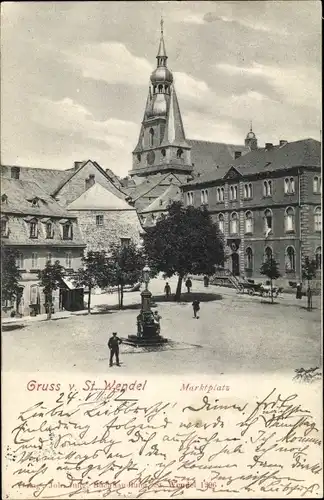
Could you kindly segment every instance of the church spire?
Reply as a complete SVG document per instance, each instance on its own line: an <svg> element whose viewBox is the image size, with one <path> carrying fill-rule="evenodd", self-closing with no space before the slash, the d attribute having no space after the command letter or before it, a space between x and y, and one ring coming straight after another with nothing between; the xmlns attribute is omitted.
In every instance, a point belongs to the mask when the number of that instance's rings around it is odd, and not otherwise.
<svg viewBox="0 0 324 500"><path fill-rule="evenodd" d="M157 59L157 66L166 66L167 58L168 58L166 52L164 40L164 22L162 16L161 18L160 24L161 28L160 42L159 44L158 53L156 57Z"/></svg>

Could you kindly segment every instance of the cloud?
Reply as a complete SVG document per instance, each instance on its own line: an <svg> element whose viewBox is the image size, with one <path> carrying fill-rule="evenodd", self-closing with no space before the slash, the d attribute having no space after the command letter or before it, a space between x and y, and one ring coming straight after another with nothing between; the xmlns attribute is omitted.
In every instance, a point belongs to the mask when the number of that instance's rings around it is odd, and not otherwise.
<svg viewBox="0 0 324 500"><path fill-rule="evenodd" d="M206 98L210 90L207 84L203 80L199 80L183 72L174 72L174 81L177 93L182 97L187 98L202 99Z"/></svg>
<svg viewBox="0 0 324 500"><path fill-rule="evenodd" d="M105 42L96 44L85 44L79 47L77 51L67 50L63 52L67 62L81 71L83 77L98 80L102 80L111 84L147 85L149 76L153 69L151 64L144 58L133 55L124 44L116 42Z"/></svg>
<svg viewBox="0 0 324 500"><path fill-rule="evenodd" d="M243 18L236 19L232 17L222 16L216 15L218 14L211 12L207 12L203 17L203 21L207 23L220 22L241 26L252 30L265 32L272 33L283 34L287 34L287 30L278 29L268 25L262 24L254 19L252 20L243 19Z"/></svg>
<svg viewBox="0 0 324 500"><path fill-rule="evenodd" d="M233 123L231 120L224 120L220 119L216 120L213 116L209 117L201 113L189 111L183 115L184 126L187 138L192 139L230 143L242 144L242 135L237 127Z"/></svg>
<svg viewBox="0 0 324 500"><path fill-rule="evenodd" d="M273 66L259 64L255 63L249 67L236 66L225 63L221 63L216 65L218 69L234 77L249 75L261 77L268 81L281 97L281 100L289 102L295 105L306 105L313 106L317 108L318 104L321 100L320 85L320 72L315 68L305 67L299 66L282 68Z"/></svg>

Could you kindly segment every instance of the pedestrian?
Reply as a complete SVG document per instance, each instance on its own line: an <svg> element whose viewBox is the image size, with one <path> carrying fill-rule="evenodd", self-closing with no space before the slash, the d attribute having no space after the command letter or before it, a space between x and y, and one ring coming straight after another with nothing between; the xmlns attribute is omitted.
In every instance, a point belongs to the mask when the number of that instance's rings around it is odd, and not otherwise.
<svg viewBox="0 0 324 500"><path fill-rule="evenodd" d="M113 358L115 355L116 361L116 365L120 367L119 356L119 346L122 342L120 338L118 337L116 332L113 332L113 334L110 338L108 342L108 346L110 350L110 367L113 366Z"/></svg>
<svg viewBox="0 0 324 500"><path fill-rule="evenodd" d="M199 315L198 315L200 308L200 304L199 300L194 300L192 304L193 309L194 317L195 318L199 319Z"/></svg>
<svg viewBox="0 0 324 500"><path fill-rule="evenodd" d="M312 310L312 291L309 285L308 284L307 293L306 291L307 299L307 309L308 311Z"/></svg>
<svg viewBox="0 0 324 500"><path fill-rule="evenodd" d="M302 297L302 284L300 283L298 283L296 289L296 299L301 299Z"/></svg>
<svg viewBox="0 0 324 500"><path fill-rule="evenodd" d="M190 277L188 277L185 283L185 285L187 288L187 292L190 293L192 285L192 281L191 281Z"/></svg>
<svg viewBox="0 0 324 500"><path fill-rule="evenodd" d="M169 284L167 281L164 289L164 290L166 298L168 299L171 293L171 289Z"/></svg>
<svg viewBox="0 0 324 500"><path fill-rule="evenodd" d="M206 274L203 279L204 283L204 286L207 287L209 286L209 278Z"/></svg>
<svg viewBox="0 0 324 500"><path fill-rule="evenodd" d="M159 315L158 311L154 311L153 316L154 314L154 321L157 326L157 332L159 336L160 334L161 329L160 324L160 320L162 319L161 315Z"/></svg>

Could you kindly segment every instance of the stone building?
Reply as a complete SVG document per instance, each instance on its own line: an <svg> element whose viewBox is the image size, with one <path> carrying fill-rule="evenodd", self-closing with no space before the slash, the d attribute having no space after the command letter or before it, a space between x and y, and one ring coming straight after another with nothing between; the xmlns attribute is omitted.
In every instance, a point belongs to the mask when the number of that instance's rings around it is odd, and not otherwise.
<svg viewBox="0 0 324 500"><path fill-rule="evenodd" d="M248 277L260 278L260 267L265 258L272 255L279 263L281 273L285 281L296 281L301 279L302 258L307 255L316 260L320 279L321 259L322 252L321 245L322 216L321 207L321 144L312 138L293 142L281 141L278 145L268 144L263 148L257 148L231 162L227 167L219 168L182 186L185 205L206 206L223 233L229 257L227 264L234 275L243 274Z"/></svg>
<svg viewBox="0 0 324 500"><path fill-rule="evenodd" d="M131 240L138 244L140 241L141 225L135 208L131 206L124 200L114 194L98 183L95 183L90 187L76 199L66 207L70 215L76 217L84 240L87 244L86 249L95 251L108 250L110 244L115 243L126 243Z"/></svg>
<svg viewBox="0 0 324 500"><path fill-rule="evenodd" d="M3 177L1 183L1 244L5 247L9 247L19 251L17 263L22 275L22 299L18 307L18 312L25 314L45 312L45 297L39 285L37 272L45 267L47 260L52 262L59 260L66 272L61 288L54 293L54 312L63 309L83 309L83 289L75 289L69 278L73 272L81 266L81 259L85 247L76 218L60 205L35 182ZM15 304L2 304L4 313L10 313Z"/></svg>

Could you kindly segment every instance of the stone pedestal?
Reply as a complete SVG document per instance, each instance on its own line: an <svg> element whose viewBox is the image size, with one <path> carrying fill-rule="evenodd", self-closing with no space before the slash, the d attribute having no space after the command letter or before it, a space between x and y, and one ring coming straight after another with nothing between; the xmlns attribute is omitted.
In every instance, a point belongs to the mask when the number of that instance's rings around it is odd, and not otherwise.
<svg viewBox="0 0 324 500"><path fill-rule="evenodd" d="M151 303L152 293L147 289L146 289L141 292L141 296L142 304L141 310L146 312L151 310Z"/></svg>

